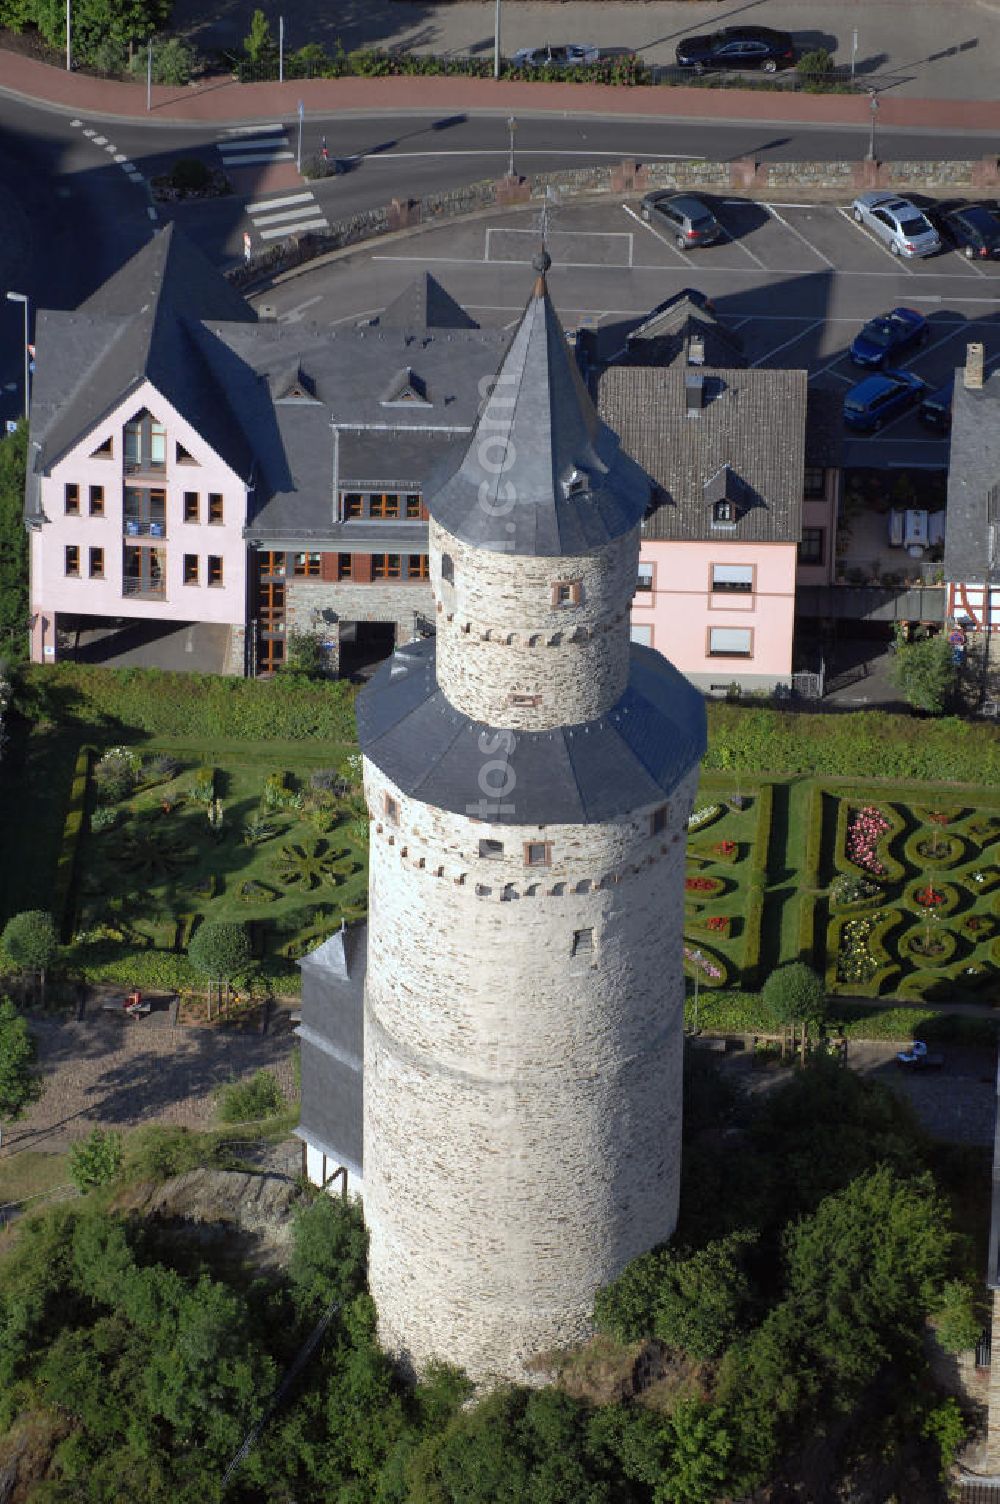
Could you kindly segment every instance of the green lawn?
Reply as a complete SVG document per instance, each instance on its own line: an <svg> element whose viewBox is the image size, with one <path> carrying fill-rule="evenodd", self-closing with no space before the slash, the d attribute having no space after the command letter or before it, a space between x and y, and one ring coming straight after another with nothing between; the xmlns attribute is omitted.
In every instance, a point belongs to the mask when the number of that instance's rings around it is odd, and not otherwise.
<svg viewBox="0 0 1000 1504"><path fill-rule="evenodd" d="M68 1155L46 1153L33 1150L25 1150L0 1157L0 1206L38 1196L70 1182Z"/></svg>

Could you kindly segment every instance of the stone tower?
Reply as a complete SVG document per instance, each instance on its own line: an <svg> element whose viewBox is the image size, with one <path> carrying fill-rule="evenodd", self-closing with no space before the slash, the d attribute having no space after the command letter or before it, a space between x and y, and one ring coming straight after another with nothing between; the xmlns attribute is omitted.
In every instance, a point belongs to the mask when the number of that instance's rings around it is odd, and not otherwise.
<svg viewBox="0 0 1000 1504"><path fill-rule="evenodd" d="M702 698L659 653L630 644L629 617L649 482L595 414L548 294L543 253L530 302L483 402L467 450L454 457L429 491L431 569L437 616L437 640L400 647L358 699L358 717L371 822L370 914L364 1049L364 1165L371 1285L386 1346L416 1370L434 1358L461 1364L477 1380L526 1378L537 1354L587 1335L595 1290L675 1228L679 1182L683 987L681 940L685 835L706 734Z"/></svg>

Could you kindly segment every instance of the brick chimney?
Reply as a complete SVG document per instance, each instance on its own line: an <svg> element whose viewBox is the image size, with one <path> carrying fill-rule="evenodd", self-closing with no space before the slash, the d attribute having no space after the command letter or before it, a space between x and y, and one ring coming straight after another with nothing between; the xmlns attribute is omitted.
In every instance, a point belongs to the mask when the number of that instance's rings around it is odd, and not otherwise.
<svg viewBox="0 0 1000 1504"><path fill-rule="evenodd" d="M980 342L971 342L967 345L966 360L964 371L964 384L966 389L979 390L983 388L984 380L984 344Z"/></svg>

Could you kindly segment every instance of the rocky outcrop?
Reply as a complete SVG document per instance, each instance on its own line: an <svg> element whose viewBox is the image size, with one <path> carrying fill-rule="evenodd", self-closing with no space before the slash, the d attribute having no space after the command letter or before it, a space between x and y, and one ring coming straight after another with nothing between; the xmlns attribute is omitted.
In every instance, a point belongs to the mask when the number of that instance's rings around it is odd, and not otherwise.
<svg viewBox="0 0 1000 1504"><path fill-rule="evenodd" d="M198 1168L158 1184L144 1183L128 1189L116 1202L116 1209L168 1224L185 1237L213 1247L223 1247L226 1254L264 1269L284 1267L291 1250L294 1214L304 1199L296 1184L281 1176Z"/></svg>

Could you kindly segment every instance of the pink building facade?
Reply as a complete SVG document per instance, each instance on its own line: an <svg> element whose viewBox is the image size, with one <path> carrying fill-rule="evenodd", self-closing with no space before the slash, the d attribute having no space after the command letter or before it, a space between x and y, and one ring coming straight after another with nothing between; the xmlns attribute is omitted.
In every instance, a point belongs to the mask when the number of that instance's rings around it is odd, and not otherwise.
<svg viewBox="0 0 1000 1504"><path fill-rule="evenodd" d="M244 632L247 608L246 485L148 380L38 478L37 509L31 519L31 655L34 662L53 662L57 656L55 617L156 620L209 623L230 628L228 671L242 673Z"/></svg>
<svg viewBox="0 0 1000 1504"><path fill-rule="evenodd" d="M795 543L744 543L644 539L641 545L638 588L632 606L632 638L663 652L696 686L709 693L723 693L735 682L743 688L770 689L791 683L797 549Z"/></svg>

